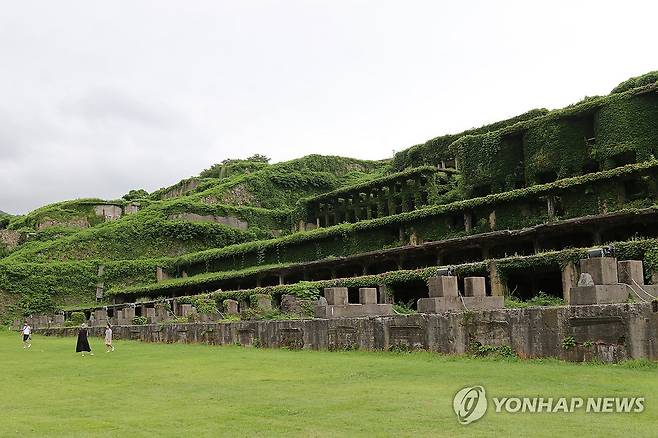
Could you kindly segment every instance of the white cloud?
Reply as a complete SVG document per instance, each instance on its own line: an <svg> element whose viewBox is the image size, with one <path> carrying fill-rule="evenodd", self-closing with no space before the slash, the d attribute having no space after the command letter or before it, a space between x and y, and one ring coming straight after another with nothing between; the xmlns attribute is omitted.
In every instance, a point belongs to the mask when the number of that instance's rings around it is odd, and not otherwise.
<svg viewBox="0 0 658 438"><path fill-rule="evenodd" d="M658 7L650 2L559 1L543 4L515 1L494 2L372 1L317 1L183 2L168 0L133 2L123 0L111 1L8 2L0 14L0 52L2 56L0 115L0 210L24 212L49 202L78 197L117 197L136 187L153 190L193 174L225 158L264 153L279 161L311 153L333 154L375 159L444 133L453 132L516 115L534 107L562 107L587 95L604 94L625 78L658 68L653 58L653 18Z"/></svg>

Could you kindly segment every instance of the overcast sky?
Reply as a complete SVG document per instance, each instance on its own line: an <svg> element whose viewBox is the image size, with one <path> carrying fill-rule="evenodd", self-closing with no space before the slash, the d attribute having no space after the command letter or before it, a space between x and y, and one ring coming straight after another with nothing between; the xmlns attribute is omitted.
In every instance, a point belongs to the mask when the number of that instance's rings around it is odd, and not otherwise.
<svg viewBox="0 0 658 438"><path fill-rule="evenodd" d="M451 133L513 116L536 107L560 108L587 95L607 94L614 85L629 77L658 69L655 2L549 1L540 6L538 2L450 1L204 1L94 1L5 1L0 5L0 210L21 214L49 202L84 197L118 198L134 187L151 191L197 173L217 161L263 153L277 162L314 153L378 159L441 134Z"/></svg>

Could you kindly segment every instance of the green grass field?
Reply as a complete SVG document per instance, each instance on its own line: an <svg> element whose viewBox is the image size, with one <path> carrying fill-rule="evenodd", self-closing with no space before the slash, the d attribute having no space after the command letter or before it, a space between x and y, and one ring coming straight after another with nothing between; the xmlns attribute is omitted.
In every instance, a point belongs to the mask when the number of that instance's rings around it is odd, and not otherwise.
<svg viewBox="0 0 658 438"><path fill-rule="evenodd" d="M615 365L572 364L555 361L523 361L448 357L427 353L319 352L173 344L163 345L118 340L115 353L104 354L101 338L90 340L96 356L82 358L74 353L75 339L34 337L31 350L23 350L19 334L0 331L0 390L0 436L133 436L436 436L622 436L644 437L658 434L658 368L650 362ZM646 396L646 410L641 413L506 414L494 412L492 402L485 417L465 427L459 424L452 409L452 397L465 385L484 385L489 396Z"/></svg>

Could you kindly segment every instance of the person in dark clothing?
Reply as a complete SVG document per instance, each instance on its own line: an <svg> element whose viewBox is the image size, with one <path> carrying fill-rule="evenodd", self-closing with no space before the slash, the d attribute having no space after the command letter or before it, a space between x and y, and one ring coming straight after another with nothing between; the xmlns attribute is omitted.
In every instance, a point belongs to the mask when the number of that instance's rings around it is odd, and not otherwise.
<svg viewBox="0 0 658 438"><path fill-rule="evenodd" d="M85 352L89 352L91 356L92 354L91 349L88 341L87 334L87 325L83 323L79 331L77 341L76 349L76 353L80 352L84 358Z"/></svg>

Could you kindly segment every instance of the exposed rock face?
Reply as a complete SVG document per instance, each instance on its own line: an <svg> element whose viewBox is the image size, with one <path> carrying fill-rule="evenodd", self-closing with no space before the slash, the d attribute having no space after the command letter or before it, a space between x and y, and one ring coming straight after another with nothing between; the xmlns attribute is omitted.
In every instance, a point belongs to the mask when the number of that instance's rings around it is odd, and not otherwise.
<svg viewBox="0 0 658 438"><path fill-rule="evenodd" d="M180 213L168 216L170 220L185 220L195 222L212 222L222 224L245 231L248 227L248 223L232 216L224 217L226 216L206 215L201 215L193 213Z"/></svg>
<svg viewBox="0 0 658 438"><path fill-rule="evenodd" d="M0 246L4 246L5 248L10 250L16 248L20 243L22 239L22 235L20 232L12 230L0 230Z"/></svg>

